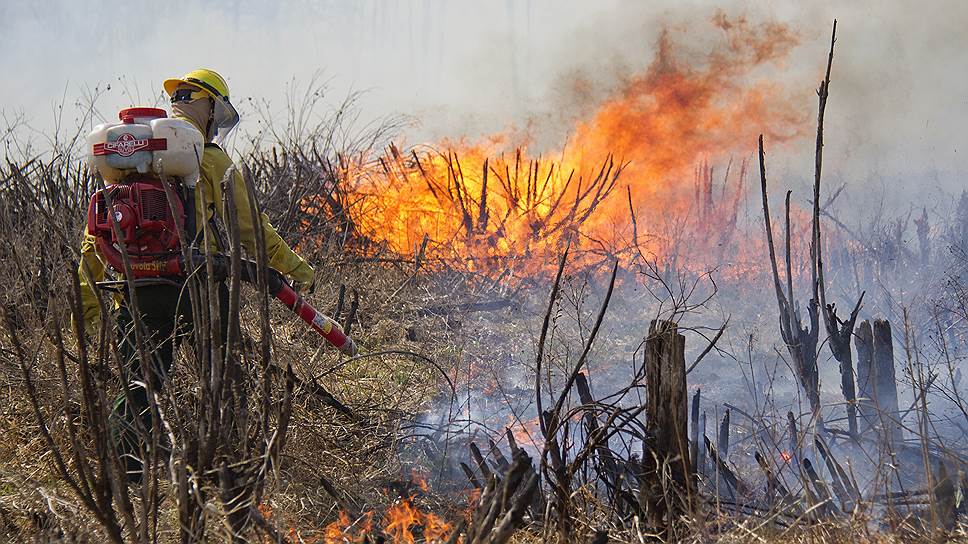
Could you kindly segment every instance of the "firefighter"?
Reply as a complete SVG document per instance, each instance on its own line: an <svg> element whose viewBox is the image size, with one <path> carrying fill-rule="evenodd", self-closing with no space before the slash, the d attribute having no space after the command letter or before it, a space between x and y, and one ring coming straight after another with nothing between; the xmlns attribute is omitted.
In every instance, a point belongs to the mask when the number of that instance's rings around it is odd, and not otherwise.
<svg viewBox="0 0 968 544"><path fill-rule="evenodd" d="M229 100L229 89L224 79L212 69L197 69L180 78L166 79L163 86L170 99L173 116L190 121L204 136L205 144L200 166L200 178L195 189L195 247L200 248L206 238L213 253L224 252L227 248L217 222L228 223L229 217L223 208L224 183L232 183L237 211L235 215L241 244L250 255L256 254L256 236L263 236L268 265L289 277L296 285L311 292L314 282L314 270L286 244L263 213L257 224L252 221L246 187L239 171L235 169L226 177L233 164L229 156L212 140L221 139L239 123L239 115ZM192 313L187 290L183 290L183 278L140 279L135 287L140 314L149 343L152 387L159 391L172 367L175 346L192 332ZM137 356L134 339L132 309L125 296L117 307L117 332L120 351L127 367L128 396L121 394L116 402L113 416L118 447L131 478L136 481L141 477L142 465L134 419L139 416L145 429L150 432L152 424L145 381ZM79 269L85 328L92 335L101 319L94 284L105 279L105 265L97 254L93 236L85 233L81 248L82 257ZM221 312L221 339L225 342L228 317L228 289L223 280L217 286Z"/></svg>

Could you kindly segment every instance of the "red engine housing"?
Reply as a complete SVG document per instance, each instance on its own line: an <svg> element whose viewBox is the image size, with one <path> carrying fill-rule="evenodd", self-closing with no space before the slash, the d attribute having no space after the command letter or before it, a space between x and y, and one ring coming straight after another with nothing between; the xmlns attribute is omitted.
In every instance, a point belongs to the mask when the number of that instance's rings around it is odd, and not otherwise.
<svg viewBox="0 0 968 544"><path fill-rule="evenodd" d="M177 197L170 208L162 180L150 177L135 177L107 187L93 194L88 211L88 233L96 238L97 251L113 269L120 272L124 271L121 247L125 248L129 259L134 278L169 276L175 276L181 274L180 259L180 242L177 225L184 224L184 205ZM112 215L120 233L119 239L112 226Z"/></svg>

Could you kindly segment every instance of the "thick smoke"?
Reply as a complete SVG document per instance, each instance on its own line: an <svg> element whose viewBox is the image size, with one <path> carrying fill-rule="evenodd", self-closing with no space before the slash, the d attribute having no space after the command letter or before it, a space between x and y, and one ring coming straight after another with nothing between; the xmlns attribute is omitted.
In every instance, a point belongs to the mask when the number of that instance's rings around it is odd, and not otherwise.
<svg viewBox="0 0 968 544"><path fill-rule="evenodd" d="M7 75L0 84L3 116L9 121L20 116L35 130L29 136L41 144L57 124L70 126L76 101L111 84L98 105L107 117L119 107L158 100L160 79L203 64L225 71L244 110L252 113L246 98L265 99L278 109L285 103L288 81L306 85L320 69L330 79L333 101L349 89L369 90L364 109L370 120L401 112L416 120L405 135L408 142L435 141L444 137L476 137L514 127L551 148L560 147L577 120L650 64L661 33L667 29L679 42L703 51L708 43L723 39L724 30L711 23L718 11L698 2L527 2L486 4L428 0L403 3L286 1L278 3L224 2L158 4L56 2L52 5L5 3L0 7L0 70ZM784 61L755 75L804 94L803 114L813 115L816 103L809 91L819 82L832 18L840 19L841 31L828 112L827 165L831 176L887 189L887 195L922 193L926 187L958 191L968 165L961 143L962 121L968 113L968 82L961 70L968 6L959 2L937 2L922 6L873 2L844 4L831 2L779 5L767 2L733 2L718 7L731 16L792 27L799 43ZM809 140L803 149L773 163L793 176L810 172ZM259 130L251 115L242 129ZM65 114L55 107L64 102Z"/></svg>

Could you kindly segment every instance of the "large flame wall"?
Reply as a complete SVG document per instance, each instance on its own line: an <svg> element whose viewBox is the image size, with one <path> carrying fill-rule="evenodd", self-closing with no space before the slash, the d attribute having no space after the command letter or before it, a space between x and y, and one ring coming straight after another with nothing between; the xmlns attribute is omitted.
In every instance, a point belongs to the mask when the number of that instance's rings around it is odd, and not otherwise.
<svg viewBox="0 0 968 544"><path fill-rule="evenodd" d="M657 42L653 61L644 72L627 77L619 90L576 123L564 148L538 154L506 132L470 142L458 138L404 152L393 146L379 159L345 171L355 193L359 231L393 253L416 254L463 262L468 269L529 275L536 268L553 267L554 257L568 238L588 264L625 255L642 256L676 266L716 267L724 257L744 253L745 236L735 236L737 207L745 192L745 179L757 136L762 133L772 144L793 140L810 132L808 105L765 76L778 70L799 38L790 28L776 23L756 24L718 14L709 28L715 37L706 51L688 51L676 43L677 32L666 29Z"/></svg>

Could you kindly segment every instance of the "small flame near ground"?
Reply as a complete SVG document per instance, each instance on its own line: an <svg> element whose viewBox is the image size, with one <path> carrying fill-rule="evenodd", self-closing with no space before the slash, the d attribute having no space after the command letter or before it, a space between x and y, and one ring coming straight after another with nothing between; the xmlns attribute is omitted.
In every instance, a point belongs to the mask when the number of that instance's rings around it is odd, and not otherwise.
<svg viewBox="0 0 968 544"><path fill-rule="evenodd" d="M441 517L430 512L424 512L413 505L414 496L407 499L398 499L387 510L381 521L383 535L393 544L413 544L418 541L430 543L444 542L449 538L453 530L453 526ZM337 520L325 527L323 543L330 544L359 543L364 541L367 535L372 534L374 513L369 511L358 520L352 521L346 512L340 511Z"/></svg>
<svg viewBox="0 0 968 544"><path fill-rule="evenodd" d="M434 513L422 510L415 505L416 493L406 498L399 498L391 504L379 521L380 530L389 542L396 544L412 544L416 542L436 543L446 541L453 531L453 526L442 517ZM346 511L340 511L337 520L331 523L325 528L323 541L327 544L357 543L364 542L367 536L374 533L376 515L373 511L367 512L357 519L353 521ZM421 493L428 493L430 488L426 474L416 468L411 470L409 483Z"/></svg>
<svg viewBox="0 0 968 544"><path fill-rule="evenodd" d="M416 495L412 495L407 498L399 498L390 505L383 516L379 518L379 524L375 523L377 517L375 511L369 511L354 519L344 510L339 511L337 520L327 525L320 536L305 536L291 526L288 532L289 538L294 542L302 542L314 544L356 544L366 542L368 537L380 532L390 544L414 544L418 542L430 544L446 542L454 531L453 525L437 514L421 510L415 504ZM415 468L411 473L411 483L423 493L429 492L430 487L427 480L427 475ZM263 502L257 508L266 520L273 520L273 507L267 502ZM468 508L464 516L469 518L479 498L479 491L468 498ZM262 540L267 544L269 540Z"/></svg>

